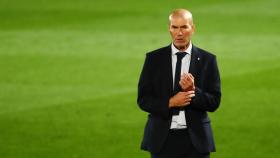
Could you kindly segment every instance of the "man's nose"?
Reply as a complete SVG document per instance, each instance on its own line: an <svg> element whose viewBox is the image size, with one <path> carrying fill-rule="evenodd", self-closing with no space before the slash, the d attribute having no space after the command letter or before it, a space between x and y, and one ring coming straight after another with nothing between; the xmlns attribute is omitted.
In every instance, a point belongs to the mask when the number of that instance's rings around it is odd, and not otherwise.
<svg viewBox="0 0 280 158"><path fill-rule="evenodd" d="M181 29L179 29L178 35L182 35L183 34Z"/></svg>

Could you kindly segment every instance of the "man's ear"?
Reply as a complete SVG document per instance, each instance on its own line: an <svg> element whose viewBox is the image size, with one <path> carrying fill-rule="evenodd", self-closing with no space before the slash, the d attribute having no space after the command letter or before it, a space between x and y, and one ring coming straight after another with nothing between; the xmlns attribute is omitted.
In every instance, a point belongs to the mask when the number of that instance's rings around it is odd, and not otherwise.
<svg viewBox="0 0 280 158"><path fill-rule="evenodd" d="M168 24L168 30L170 33L170 24Z"/></svg>
<svg viewBox="0 0 280 158"><path fill-rule="evenodd" d="M193 35L196 31L196 27L194 23L192 26L193 31L192 33Z"/></svg>

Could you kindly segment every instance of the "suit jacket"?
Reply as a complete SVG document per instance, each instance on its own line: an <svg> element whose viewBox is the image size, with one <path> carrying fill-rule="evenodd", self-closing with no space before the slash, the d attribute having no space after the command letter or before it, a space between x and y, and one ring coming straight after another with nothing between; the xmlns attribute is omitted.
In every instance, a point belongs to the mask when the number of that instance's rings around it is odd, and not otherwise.
<svg viewBox="0 0 280 158"><path fill-rule="evenodd" d="M141 149L149 151L152 153L159 153L167 137L170 128L172 115L172 110L168 107L169 103L169 99L173 94L173 85L171 51L171 45L165 47L155 50L146 54L146 58L140 77L138 85L138 94L137 103L141 109L149 113L144 132L144 136L141 145ZM195 77L195 95L190 104L184 108L185 112L188 133L195 148L202 153L207 153L215 151L215 148L213 136L209 118L207 112L213 112L219 107L221 96L220 78L215 55L212 54L193 45L192 50L189 72Z"/></svg>

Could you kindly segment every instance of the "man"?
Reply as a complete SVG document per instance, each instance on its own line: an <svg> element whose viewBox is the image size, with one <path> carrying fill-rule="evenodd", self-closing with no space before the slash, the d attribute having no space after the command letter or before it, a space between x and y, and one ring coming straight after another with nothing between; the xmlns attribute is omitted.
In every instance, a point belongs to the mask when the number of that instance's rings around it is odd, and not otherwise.
<svg viewBox="0 0 280 158"><path fill-rule="evenodd" d="M193 45L191 41L191 38L195 31L195 26L193 22L192 14L188 10L182 9L176 9L169 15L169 29L172 39L172 44L148 53L147 52L145 61L138 85L138 95L137 102L141 109L149 113L147 122L145 127L144 136L142 143L141 148L150 152L152 158L210 158L210 152L216 151L209 119L207 113L215 111L219 106L221 97L220 78L215 55L212 54Z"/></svg>

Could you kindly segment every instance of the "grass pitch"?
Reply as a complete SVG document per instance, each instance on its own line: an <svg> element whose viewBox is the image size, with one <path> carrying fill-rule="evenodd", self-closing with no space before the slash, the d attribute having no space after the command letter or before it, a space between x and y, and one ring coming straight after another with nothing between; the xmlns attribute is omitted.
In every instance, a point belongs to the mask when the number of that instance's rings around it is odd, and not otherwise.
<svg viewBox="0 0 280 158"><path fill-rule="evenodd" d="M206 1L150 1L146 0L138 1L121 0L117 1L92 1L88 0L76 1L57 0L41 1L29 0L25 1L13 0L1 0L0 5L0 142L0 158L107 158L111 157L122 158L148 158L149 154L139 150L146 116L136 105L136 96L138 78L144 61L145 53L170 43L170 39L167 29L167 16L175 8L189 8L193 13L197 29L193 39L193 44L217 54L222 80L222 103L218 111L210 114L216 140L217 152L212 154L212 158L227 158L258 157L274 158L278 156L280 120L279 93L280 86L279 41L280 35L279 4L278 0L247 0L225 1L220 0Z"/></svg>

